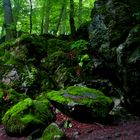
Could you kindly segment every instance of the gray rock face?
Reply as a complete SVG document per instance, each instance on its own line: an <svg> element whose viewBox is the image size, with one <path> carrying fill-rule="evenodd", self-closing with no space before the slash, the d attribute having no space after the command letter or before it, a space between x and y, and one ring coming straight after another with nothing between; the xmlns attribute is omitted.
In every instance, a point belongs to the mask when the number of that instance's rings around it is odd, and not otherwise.
<svg viewBox="0 0 140 140"><path fill-rule="evenodd" d="M91 42L93 50L95 50L98 55L99 58L102 59L107 68L110 72L109 78L115 83L117 83L117 86L123 91L127 107L128 108L138 114L139 112L135 111L135 108L140 105L140 98L139 94L140 88L140 67L139 69L140 61L140 22L138 22L136 17L134 15L137 13L132 7L133 4L136 8L135 9L139 8L135 2L130 2L126 3L125 1L114 0L110 0L106 1L100 0L101 1L96 1L95 4L94 8L92 12L92 20L91 24L89 28L89 35Z"/></svg>

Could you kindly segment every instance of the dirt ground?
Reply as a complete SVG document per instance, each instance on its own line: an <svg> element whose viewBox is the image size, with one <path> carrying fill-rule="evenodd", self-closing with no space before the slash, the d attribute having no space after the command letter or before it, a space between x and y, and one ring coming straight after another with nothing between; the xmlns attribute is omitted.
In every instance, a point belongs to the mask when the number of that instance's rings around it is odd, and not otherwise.
<svg viewBox="0 0 140 140"><path fill-rule="evenodd" d="M64 115L60 113L59 112L56 116L56 123L62 128L66 135L66 140L140 140L140 121L139 119L121 120L115 120L109 124L104 124L93 122L95 123L81 123L79 122L68 118ZM4 127L1 123L0 128L0 140L27 140L27 138L25 137L17 138L19 137L9 137L6 133L4 129Z"/></svg>
<svg viewBox="0 0 140 140"><path fill-rule="evenodd" d="M93 122L95 123L80 123L74 120L70 121L71 125L71 128L65 128L63 129L66 135L67 140L140 140L140 119L136 118L138 119L130 118L132 119L125 119L111 120L109 124L104 124ZM63 120L67 119L64 115L60 114L59 113L58 118L62 118L57 122L61 122Z"/></svg>

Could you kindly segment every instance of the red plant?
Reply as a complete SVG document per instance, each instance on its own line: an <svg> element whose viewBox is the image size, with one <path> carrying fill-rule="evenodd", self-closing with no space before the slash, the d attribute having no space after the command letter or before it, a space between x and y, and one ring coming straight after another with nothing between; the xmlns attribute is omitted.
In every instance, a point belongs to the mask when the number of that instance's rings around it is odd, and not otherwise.
<svg viewBox="0 0 140 140"><path fill-rule="evenodd" d="M76 70L76 74L79 78L81 75L81 67L79 65Z"/></svg>
<svg viewBox="0 0 140 140"><path fill-rule="evenodd" d="M3 97L4 101L9 101L9 98L8 93L5 89Z"/></svg>

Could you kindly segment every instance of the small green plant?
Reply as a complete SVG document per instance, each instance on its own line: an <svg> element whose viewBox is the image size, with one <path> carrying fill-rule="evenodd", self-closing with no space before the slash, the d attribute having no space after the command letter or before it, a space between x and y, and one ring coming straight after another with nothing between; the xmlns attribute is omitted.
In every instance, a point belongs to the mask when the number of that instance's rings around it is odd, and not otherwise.
<svg viewBox="0 0 140 140"><path fill-rule="evenodd" d="M86 51L89 44L87 41L81 39L81 40L76 41L71 45L71 49L74 50L75 50L79 52L78 55L79 66L82 67L84 65L84 61L86 61L90 60L90 58Z"/></svg>
<svg viewBox="0 0 140 140"><path fill-rule="evenodd" d="M79 66L82 67L84 63L84 61L89 61L90 59L89 55L87 54L85 54L79 57L80 63L79 61Z"/></svg>
<svg viewBox="0 0 140 140"><path fill-rule="evenodd" d="M29 86L33 85L34 81L35 82L38 71L37 70L35 67L32 67L30 71L26 65L26 71L22 74L22 78L24 82L23 83L22 85L25 87L29 87Z"/></svg>
<svg viewBox="0 0 140 140"><path fill-rule="evenodd" d="M86 50L87 49L87 45L88 45L90 44L86 41L81 39L81 40L76 41L71 45L71 49L79 49Z"/></svg>
<svg viewBox="0 0 140 140"><path fill-rule="evenodd" d="M136 12L135 14L134 12L132 16L136 18L136 20L140 20L140 12Z"/></svg>

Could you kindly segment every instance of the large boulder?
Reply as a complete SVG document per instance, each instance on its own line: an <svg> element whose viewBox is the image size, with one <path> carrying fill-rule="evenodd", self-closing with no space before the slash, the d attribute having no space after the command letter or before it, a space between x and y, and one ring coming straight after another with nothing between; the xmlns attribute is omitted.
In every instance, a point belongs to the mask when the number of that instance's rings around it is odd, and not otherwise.
<svg viewBox="0 0 140 140"><path fill-rule="evenodd" d="M61 111L69 116L82 121L90 119L91 120L96 119L106 118L109 112L112 108L113 106L113 102L111 98L107 97L101 92L97 90L88 88L86 87L74 86L70 86L72 87L69 87L65 90L56 91L52 91L46 94L47 97L51 103Z"/></svg>
<svg viewBox="0 0 140 140"><path fill-rule="evenodd" d="M108 77L112 82L112 83L120 89L124 96L125 104L129 110L133 111L137 114L140 114L139 113L136 109L140 104L140 98L139 94L140 88L140 70L138 66L139 66L140 62L140 56L139 58L140 53L139 49L140 43L139 37L140 33L140 22L136 19L139 19L139 13L137 9L139 9L139 2L135 0L136 1L127 1L111 0L103 1L105 0L101 0L99 1L95 1L95 5L92 11L92 21L89 30L89 35L91 42L92 48L97 55L99 59L101 59L103 63L104 63L106 67L106 71L108 71Z"/></svg>
<svg viewBox="0 0 140 140"><path fill-rule="evenodd" d="M45 127L47 125L51 123L53 119L53 114L50 108L50 105L48 101L46 100L33 100L29 98L25 98L27 99L21 101L7 111L2 119L2 121L5 127L6 132L10 135L27 135L34 131L35 130L39 128L41 129Z"/></svg>

